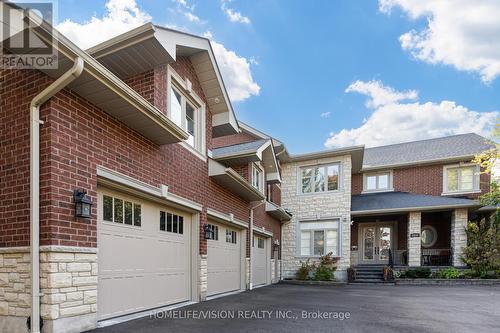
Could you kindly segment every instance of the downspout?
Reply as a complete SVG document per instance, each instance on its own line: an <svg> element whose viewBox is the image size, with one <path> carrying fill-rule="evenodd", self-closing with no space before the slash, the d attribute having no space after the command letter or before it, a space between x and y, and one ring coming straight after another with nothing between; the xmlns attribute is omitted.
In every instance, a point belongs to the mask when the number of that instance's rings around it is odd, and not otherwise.
<svg viewBox="0 0 500 333"><path fill-rule="evenodd" d="M84 61L79 57L75 59L73 67L65 73L31 100L30 109L30 243L31 265L31 290L32 300L31 323L31 333L40 333L40 275L39 268L40 264L39 259L39 203L40 191L39 187L40 181L40 172L39 168L40 164L40 124L44 123L39 119L40 113L40 107L57 93L82 74L84 66Z"/></svg>
<svg viewBox="0 0 500 333"><path fill-rule="evenodd" d="M260 206L265 203L264 199L250 209L250 223L249 227L250 239L250 252L249 273L249 290L253 289L252 275L253 273L252 269L253 255L253 245L254 240L253 233L254 211L254 209Z"/></svg>

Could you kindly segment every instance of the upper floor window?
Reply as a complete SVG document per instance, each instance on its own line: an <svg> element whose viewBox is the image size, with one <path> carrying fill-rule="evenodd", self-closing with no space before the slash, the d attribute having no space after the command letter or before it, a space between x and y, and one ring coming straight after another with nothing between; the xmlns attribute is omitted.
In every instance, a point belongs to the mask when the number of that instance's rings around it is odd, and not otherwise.
<svg viewBox="0 0 500 333"><path fill-rule="evenodd" d="M309 193L318 192L335 191L339 189L340 163L329 165L325 165L301 168L300 170L301 184L300 182L301 189L301 193Z"/></svg>
<svg viewBox="0 0 500 333"><path fill-rule="evenodd" d="M198 137L201 131L199 127L199 109L180 92L180 90L172 85L170 89L170 110L171 120L187 132L190 135L186 141L191 147L200 150Z"/></svg>
<svg viewBox="0 0 500 333"><path fill-rule="evenodd" d="M388 191L392 189L392 172L388 171L384 172L380 172L374 173L364 174L364 180L363 191Z"/></svg>
<svg viewBox="0 0 500 333"><path fill-rule="evenodd" d="M252 177L251 182L252 186L262 192L263 190L264 182L263 175L263 171L257 165L253 164L252 165Z"/></svg>
<svg viewBox="0 0 500 333"><path fill-rule="evenodd" d="M443 193L458 193L479 191L479 174L480 174L478 165L456 165L452 166L444 166L444 174Z"/></svg>

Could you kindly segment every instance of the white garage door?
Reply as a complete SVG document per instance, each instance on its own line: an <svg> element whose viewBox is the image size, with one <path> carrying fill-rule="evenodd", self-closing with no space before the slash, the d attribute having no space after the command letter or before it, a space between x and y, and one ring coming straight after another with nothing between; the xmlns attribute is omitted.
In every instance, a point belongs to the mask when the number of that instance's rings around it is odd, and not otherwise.
<svg viewBox="0 0 500 333"><path fill-rule="evenodd" d="M254 286L262 285L267 283L268 269L268 259L269 255L267 247L267 242L265 238L254 235L253 244L253 250L252 257L253 255L252 266L252 282Z"/></svg>
<svg viewBox="0 0 500 333"><path fill-rule="evenodd" d="M191 296L191 255L190 238L191 220L189 215L158 204L108 190L98 189L98 226L99 268L98 319L104 319L189 300Z"/></svg>
<svg viewBox="0 0 500 333"><path fill-rule="evenodd" d="M207 264L208 268L207 295L209 296L241 289L241 247L242 245L241 232L236 229L231 228L227 226L209 221L207 226L211 229L213 237L207 240Z"/></svg>

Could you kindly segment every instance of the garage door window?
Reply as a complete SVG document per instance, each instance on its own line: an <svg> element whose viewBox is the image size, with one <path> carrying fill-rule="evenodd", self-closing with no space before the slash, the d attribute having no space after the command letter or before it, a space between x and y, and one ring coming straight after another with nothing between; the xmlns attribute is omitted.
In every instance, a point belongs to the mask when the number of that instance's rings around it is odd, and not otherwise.
<svg viewBox="0 0 500 333"><path fill-rule="evenodd" d="M163 231L180 234L183 234L183 216L162 211L160 211L160 230Z"/></svg>
<svg viewBox="0 0 500 333"><path fill-rule="evenodd" d="M252 244L255 248L255 240L257 240L257 247L263 249L264 247L264 240L263 238L255 237L254 238Z"/></svg>
<svg viewBox="0 0 500 333"><path fill-rule="evenodd" d="M218 226L210 224L207 224L207 228L209 232L208 234L208 238L205 239L212 240L218 240Z"/></svg>
<svg viewBox="0 0 500 333"><path fill-rule="evenodd" d="M226 229L226 242L229 243L236 244L237 242L237 233L234 231L233 231Z"/></svg>
<svg viewBox="0 0 500 333"><path fill-rule="evenodd" d="M142 212L140 204L118 198L110 196L104 195L102 204L103 210L103 220L105 221L118 223L137 226L141 227L141 218Z"/></svg>

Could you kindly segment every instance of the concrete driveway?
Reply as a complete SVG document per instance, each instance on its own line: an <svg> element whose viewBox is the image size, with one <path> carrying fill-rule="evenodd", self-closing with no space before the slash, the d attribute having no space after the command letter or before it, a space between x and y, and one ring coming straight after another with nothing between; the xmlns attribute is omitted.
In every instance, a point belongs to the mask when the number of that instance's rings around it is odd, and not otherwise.
<svg viewBox="0 0 500 333"><path fill-rule="evenodd" d="M220 298L175 310L169 313L159 313L156 319L147 317L92 331L96 333L127 332L254 332L403 332L500 332L500 286L460 286L454 287L432 286L389 286L369 285L365 286L353 285L331 287L327 286L301 286L280 284Z"/></svg>

